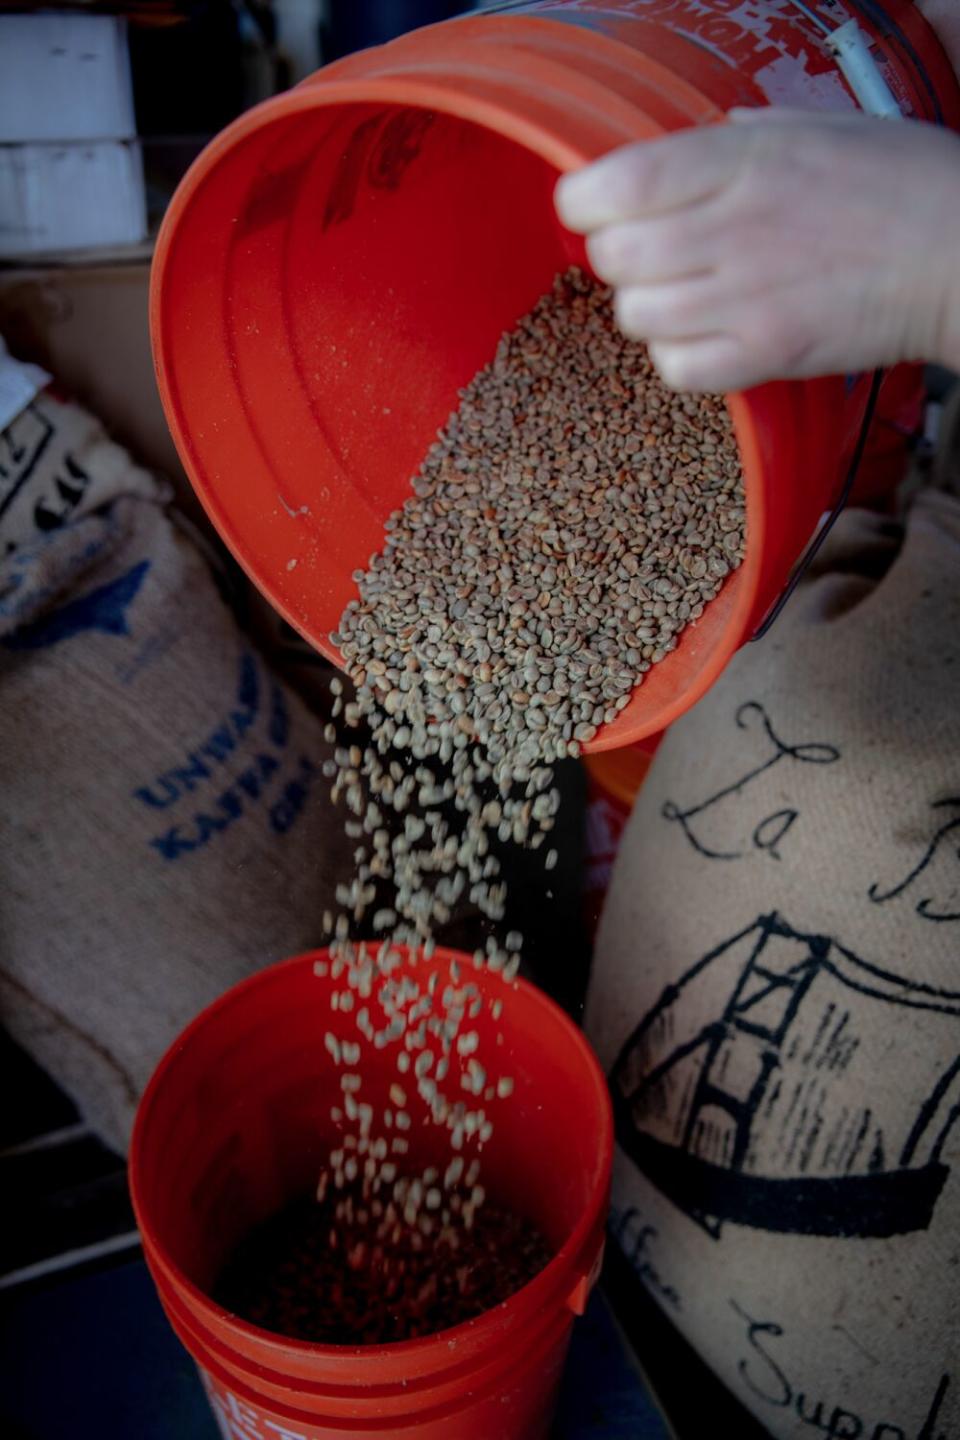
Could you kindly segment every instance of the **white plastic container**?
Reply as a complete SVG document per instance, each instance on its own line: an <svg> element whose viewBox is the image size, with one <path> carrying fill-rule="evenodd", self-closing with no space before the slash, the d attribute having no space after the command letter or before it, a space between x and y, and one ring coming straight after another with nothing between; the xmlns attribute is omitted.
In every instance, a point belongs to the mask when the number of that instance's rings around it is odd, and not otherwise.
<svg viewBox="0 0 960 1440"><path fill-rule="evenodd" d="M131 139L136 132L126 26L120 18L94 15L33 14L29 15L0 15L0 143L50 141Z"/></svg>
<svg viewBox="0 0 960 1440"><path fill-rule="evenodd" d="M137 141L126 26L122 20L102 15L33 14L0 16L0 259L136 244L146 238L147 226L142 157Z"/></svg>
<svg viewBox="0 0 960 1440"><path fill-rule="evenodd" d="M139 144L135 140L119 141L0 145L0 257L5 259L91 248L135 244L146 238L147 222L142 160Z"/></svg>

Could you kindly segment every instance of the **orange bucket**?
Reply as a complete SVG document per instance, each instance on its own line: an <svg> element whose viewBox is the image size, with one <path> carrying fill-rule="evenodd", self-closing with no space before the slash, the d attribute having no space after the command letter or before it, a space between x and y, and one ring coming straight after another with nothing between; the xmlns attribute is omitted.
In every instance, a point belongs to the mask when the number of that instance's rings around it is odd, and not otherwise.
<svg viewBox="0 0 960 1440"><path fill-rule="evenodd" d="M506 998L501 1019L495 1023L486 1004L474 1021L483 1054L496 1053L498 1068L515 1079L510 1100L489 1102L495 1132L483 1152L484 1185L495 1198L535 1222L550 1244L554 1257L534 1279L502 1304L466 1324L409 1342L367 1347L322 1346L284 1339L227 1314L208 1294L229 1252L252 1227L313 1187L338 1133L329 1112L340 1099L340 1074L321 1041L327 1029L363 1044L364 1099L387 1104L396 1056L364 1042L351 1017L331 1009L332 978L313 973L322 951L269 968L231 990L201 1014L163 1057L139 1107L131 1148L131 1189L146 1258L170 1322L198 1366L225 1437L244 1440L545 1440L574 1320L583 1310L601 1263L613 1146L611 1109L604 1076L583 1034L551 1000L529 985L473 968L471 958L438 951L430 961L407 962L421 981L457 957L484 999ZM449 1142L414 1093L409 1097L411 1166L447 1163ZM451 1055L451 1089L459 1094L457 1067L468 1062Z"/></svg>
<svg viewBox="0 0 960 1440"><path fill-rule="evenodd" d="M817 28L799 7L776 0L559 0L509 2L492 11L435 25L343 60L236 120L198 159L172 201L158 244L152 284L152 333L162 399L181 457L212 520L247 572L288 621L331 660L339 659L328 638L356 587L350 575L382 547L384 519L409 495L409 481L468 380L491 358L500 335L549 288L556 272L584 259L582 244L559 226L552 203L556 178L616 146L685 126L715 123L734 105L784 104L848 111L857 104ZM651 671L627 708L585 748L597 751L633 743L666 727L702 695L770 611L823 516L837 501L867 408L869 376L770 385L728 397L745 471L748 552L741 568L669 656ZM960 126L960 88L933 32L908 0L811 2L832 25L853 14L871 38L884 76L906 115Z"/></svg>
<svg viewBox="0 0 960 1440"><path fill-rule="evenodd" d="M586 771L587 785L583 879L584 914L589 939L594 939L622 836L662 735L658 735L638 744L586 756L582 762Z"/></svg>

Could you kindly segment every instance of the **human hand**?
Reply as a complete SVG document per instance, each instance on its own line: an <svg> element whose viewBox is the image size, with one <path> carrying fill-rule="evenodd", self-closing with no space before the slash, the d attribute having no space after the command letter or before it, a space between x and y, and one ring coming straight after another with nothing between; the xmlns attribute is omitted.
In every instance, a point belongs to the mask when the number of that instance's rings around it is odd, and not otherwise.
<svg viewBox="0 0 960 1440"><path fill-rule="evenodd" d="M623 148L558 182L557 211L567 227L588 237L588 259L599 277L615 287L617 319L627 334L649 342L652 359L667 383L681 390L731 391L772 380L856 371L910 359L960 365L960 138L921 123L761 109L731 111L729 124L691 129Z"/></svg>

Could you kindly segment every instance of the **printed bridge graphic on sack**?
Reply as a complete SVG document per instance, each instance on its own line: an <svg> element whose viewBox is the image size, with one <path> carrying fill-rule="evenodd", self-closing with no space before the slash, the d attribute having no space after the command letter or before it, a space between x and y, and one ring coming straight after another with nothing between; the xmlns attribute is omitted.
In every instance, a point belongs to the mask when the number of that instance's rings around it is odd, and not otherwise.
<svg viewBox="0 0 960 1440"><path fill-rule="evenodd" d="M666 988L623 1045L611 1074L619 1145L651 1182L716 1239L726 1222L786 1233L878 1238L927 1228L949 1173L944 1151L960 1115L960 994L902 978L857 956L833 937L796 929L777 913L764 915L705 955Z"/></svg>

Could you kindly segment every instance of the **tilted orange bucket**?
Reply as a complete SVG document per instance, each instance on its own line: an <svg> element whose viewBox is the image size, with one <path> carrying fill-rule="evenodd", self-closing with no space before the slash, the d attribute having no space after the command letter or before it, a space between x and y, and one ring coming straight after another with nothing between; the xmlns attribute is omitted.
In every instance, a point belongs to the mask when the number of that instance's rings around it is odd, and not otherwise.
<svg viewBox="0 0 960 1440"><path fill-rule="evenodd" d="M492 356L499 337L549 289L555 273L584 258L582 244L560 227L552 205L556 177L623 143L721 119L731 106L782 103L840 111L857 105L815 23L787 0L541 0L442 23L342 61L238 119L199 158L176 194L160 236L153 277L152 328L162 398L182 459L212 519L247 572L291 624L333 661L338 657L328 638L355 589L351 574L382 546L384 520L409 494L409 482L465 384ZM700 697L765 618L843 483L867 408L869 376L770 385L728 397L746 475L746 561L670 655L651 671L624 711L586 749L617 748L663 729ZM829 25L856 14L904 115L960 125L960 88L932 31L907 0L811 2Z"/></svg>

